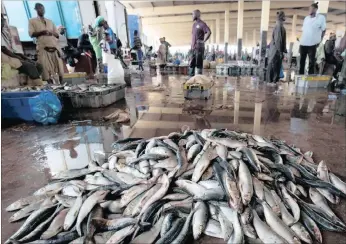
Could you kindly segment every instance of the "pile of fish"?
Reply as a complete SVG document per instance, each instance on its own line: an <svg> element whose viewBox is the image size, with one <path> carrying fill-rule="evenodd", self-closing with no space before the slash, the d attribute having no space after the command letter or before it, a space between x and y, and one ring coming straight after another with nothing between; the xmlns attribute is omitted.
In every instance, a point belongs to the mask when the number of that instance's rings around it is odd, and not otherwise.
<svg viewBox="0 0 346 244"><path fill-rule="evenodd" d="M181 133L176 132L147 140L140 138L129 138L116 141L112 145L114 149L109 155L98 154L95 161L90 162L87 168L64 171L54 175L51 182L28 197L20 199L7 207L7 211L19 210L10 218L10 223L28 217L20 228L8 239L7 243L178 243L191 242L205 235L221 239L228 243L322 243L321 230L341 232L346 231L346 224L329 208L328 203L337 204L346 194L346 184L336 175L331 173L323 161L318 164L313 163L312 152L302 153L300 149L277 139L267 139L260 136L226 130L207 129L200 131L187 130Z"/></svg>

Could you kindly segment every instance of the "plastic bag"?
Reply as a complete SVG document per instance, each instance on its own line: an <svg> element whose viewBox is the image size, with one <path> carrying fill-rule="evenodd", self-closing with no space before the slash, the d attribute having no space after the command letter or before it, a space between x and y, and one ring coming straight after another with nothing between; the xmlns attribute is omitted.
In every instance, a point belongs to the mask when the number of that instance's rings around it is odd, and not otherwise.
<svg viewBox="0 0 346 244"><path fill-rule="evenodd" d="M59 99L53 92L49 91L43 91L37 96L30 98L29 99L29 104L31 111L33 119L37 122L41 123L45 125L50 124L56 124L58 121L62 108L62 106Z"/></svg>
<svg viewBox="0 0 346 244"><path fill-rule="evenodd" d="M124 75L124 70L119 59L115 59L114 56L115 55L107 54L107 66L108 72L107 74L108 84L125 84Z"/></svg>

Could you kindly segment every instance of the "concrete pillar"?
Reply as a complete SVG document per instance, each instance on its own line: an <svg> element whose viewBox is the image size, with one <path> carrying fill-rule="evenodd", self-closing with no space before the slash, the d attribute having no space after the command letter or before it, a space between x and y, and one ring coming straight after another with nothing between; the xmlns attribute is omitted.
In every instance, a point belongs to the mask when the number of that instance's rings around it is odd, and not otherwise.
<svg viewBox="0 0 346 244"><path fill-rule="evenodd" d="M254 120L253 133L256 134L260 134L261 124L261 120L262 114L261 116L262 108L262 102L257 102L256 104L255 102L254 116Z"/></svg>
<svg viewBox="0 0 346 244"><path fill-rule="evenodd" d="M227 43L229 42L229 37L230 25L229 27L230 19L230 13L228 9L225 12L225 23L224 27L225 25L224 36L224 42Z"/></svg>
<svg viewBox="0 0 346 244"><path fill-rule="evenodd" d="M228 42L225 42L224 49L224 63L228 63Z"/></svg>
<svg viewBox="0 0 346 244"><path fill-rule="evenodd" d="M237 125L239 121L239 114L240 98L240 91L236 90L234 96L234 124Z"/></svg>
<svg viewBox="0 0 346 244"><path fill-rule="evenodd" d="M268 0L264 0L262 1L261 20L260 41L260 63L261 68L264 68L265 64L265 60L267 41L267 35L269 23L270 9L270 1ZM264 76L259 78L262 80L264 80Z"/></svg>
<svg viewBox="0 0 346 244"><path fill-rule="evenodd" d="M242 46L243 38L243 26L244 8L244 0L239 0L238 3L238 15L237 32L237 58L240 59L241 57Z"/></svg>
<svg viewBox="0 0 346 244"><path fill-rule="evenodd" d="M215 21L216 27L216 44L220 44L220 16L218 15Z"/></svg>
<svg viewBox="0 0 346 244"><path fill-rule="evenodd" d="M257 31L255 28L253 31L253 44L251 44L255 47L256 47L257 41L256 37Z"/></svg>
<svg viewBox="0 0 346 244"><path fill-rule="evenodd" d="M211 31L211 35L210 40L213 45L215 42L215 36L216 32L215 27L215 21L213 20L212 19L210 27Z"/></svg>
<svg viewBox="0 0 346 244"><path fill-rule="evenodd" d="M297 14L294 14L293 16L292 23L292 27L291 38L291 42L295 42L296 40L296 32L297 18Z"/></svg>
<svg viewBox="0 0 346 244"><path fill-rule="evenodd" d="M297 18L297 14L294 14L293 17L292 22L292 26L291 39L290 37L291 41L289 44L288 61L289 67L291 67L292 58L293 52L292 54L294 42L296 41L296 30ZM286 81L288 82L290 81L290 77L291 69L289 68L286 75ZM298 63L297 66L299 65Z"/></svg>
<svg viewBox="0 0 346 244"><path fill-rule="evenodd" d="M329 5L329 1L319 1L315 0L315 2L318 2L318 12L321 14L325 14L325 16L328 12Z"/></svg>
<svg viewBox="0 0 346 244"><path fill-rule="evenodd" d="M248 47L249 45L249 43L248 32L245 32L245 39L244 46Z"/></svg>

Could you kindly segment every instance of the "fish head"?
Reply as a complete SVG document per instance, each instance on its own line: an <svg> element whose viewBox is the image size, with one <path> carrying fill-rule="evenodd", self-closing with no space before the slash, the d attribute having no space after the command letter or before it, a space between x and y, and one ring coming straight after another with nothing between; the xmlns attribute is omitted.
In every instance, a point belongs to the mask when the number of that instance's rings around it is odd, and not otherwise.
<svg viewBox="0 0 346 244"><path fill-rule="evenodd" d="M99 200L99 201L103 201L106 196L109 192L108 190L102 190L98 191L95 193L97 197Z"/></svg>
<svg viewBox="0 0 346 244"><path fill-rule="evenodd" d="M244 194L244 198L243 196L242 201L244 205L248 205L250 202L252 197L251 194Z"/></svg>

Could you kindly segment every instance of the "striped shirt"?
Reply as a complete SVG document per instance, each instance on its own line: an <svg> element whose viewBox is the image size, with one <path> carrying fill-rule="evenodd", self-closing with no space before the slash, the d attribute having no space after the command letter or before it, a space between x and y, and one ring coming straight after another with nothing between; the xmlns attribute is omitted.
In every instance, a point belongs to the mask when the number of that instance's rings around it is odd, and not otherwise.
<svg viewBox="0 0 346 244"><path fill-rule="evenodd" d="M134 47L132 48L137 49L141 49L142 45L142 44L141 40L139 36L135 36L134 39Z"/></svg>

